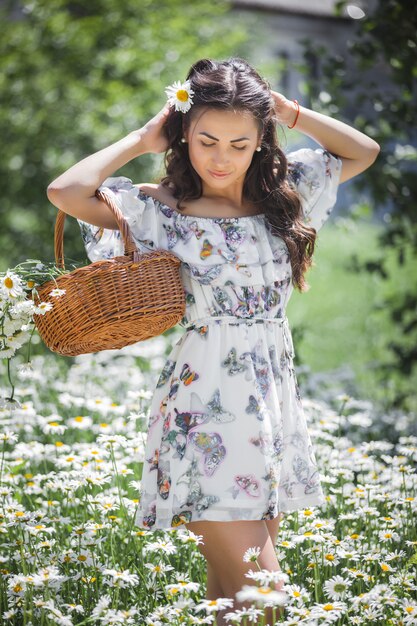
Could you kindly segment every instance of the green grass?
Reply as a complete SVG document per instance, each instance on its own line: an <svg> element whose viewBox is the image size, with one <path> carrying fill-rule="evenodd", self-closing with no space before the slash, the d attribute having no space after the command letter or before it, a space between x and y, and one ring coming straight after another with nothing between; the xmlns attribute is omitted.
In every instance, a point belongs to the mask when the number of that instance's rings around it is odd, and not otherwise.
<svg viewBox="0 0 417 626"><path fill-rule="evenodd" d="M379 393L377 379L374 367L379 360L390 360L386 347L387 341L398 334L395 327L384 310L375 310L375 305L380 306L382 298L396 289L402 289L411 280L412 266L411 261L399 270L393 252L389 253L388 267L395 272L394 278L387 281L365 272L352 272L347 265L352 254L357 253L359 260L375 258L378 253L378 233L382 227L365 222L349 225L343 220L325 223L318 235L314 257L315 265L307 272L306 278L311 290L302 294L295 290L286 309L294 335L295 350L298 362L309 366L314 373L328 371L348 366L353 370L359 390L376 400Z"/></svg>

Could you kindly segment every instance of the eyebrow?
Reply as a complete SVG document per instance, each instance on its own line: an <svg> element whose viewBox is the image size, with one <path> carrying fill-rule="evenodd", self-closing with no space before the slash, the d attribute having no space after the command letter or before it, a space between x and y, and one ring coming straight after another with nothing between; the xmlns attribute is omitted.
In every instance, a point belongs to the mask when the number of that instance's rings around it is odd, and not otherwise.
<svg viewBox="0 0 417 626"><path fill-rule="evenodd" d="M199 135L204 135L216 141L219 141L219 139L211 135L206 132L200 132ZM248 137L240 137L242 138L235 139L230 141L230 143L237 142L244 140L250 140L250 138Z"/></svg>

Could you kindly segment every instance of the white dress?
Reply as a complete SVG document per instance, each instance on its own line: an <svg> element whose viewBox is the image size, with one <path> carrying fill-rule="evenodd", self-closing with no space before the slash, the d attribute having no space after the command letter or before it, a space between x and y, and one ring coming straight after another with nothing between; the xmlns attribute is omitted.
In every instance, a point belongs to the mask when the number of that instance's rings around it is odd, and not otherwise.
<svg viewBox="0 0 417 626"><path fill-rule="evenodd" d="M266 520L276 517L280 511L289 511L325 503L317 465L304 414L293 364L294 349L285 309L293 290L288 250L282 239L272 235L265 214L233 218L197 217L184 215L139 190L127 177L106 178L101 187L111 190L130 227L137 246L142 250L161 248L171 251L181 258L181 273L186 299L186 313L179 325L185 329L168 356L153 390L136 526L148 529L169 529L195 520ZM335 205L342 161L323 149L304 148L288 153L288 181L300 194L306 223L319 230ZM100 228L78 220L88 257L92 261L123 254L123 241L118 230Z"/></svg>

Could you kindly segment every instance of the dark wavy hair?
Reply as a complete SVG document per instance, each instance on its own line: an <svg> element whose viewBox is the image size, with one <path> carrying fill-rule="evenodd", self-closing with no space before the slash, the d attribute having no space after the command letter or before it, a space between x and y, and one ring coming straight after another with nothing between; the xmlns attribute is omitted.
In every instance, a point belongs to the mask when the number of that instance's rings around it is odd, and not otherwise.
<svg viewBox="0 0 417 626"><path fill-rule="evenodd" d="M252 113L258 127L262 150L255 151L243 183L243 197L252 203L261 205L270 226L272 234L281 238L286 244L292 269L292 284L302 293L310 288L303 275L313 263L312 259L317 231L303 222L303 210L298 193L290 187L287 177L287 158L278 143L276 129L278 122L274 108L274 101L269 83L261 77L247 61L237 56L223 61L216 61L208 58L202 59L193 64L186 77L194 93L192 106L185 114L171 107L164 125L164 131L169 143L164 159L166 174L161 180L162 186L171 188L173 195L177 200L177 210L182 211L181 201L201 198L202 192L201 179L191 164L186 143L180 142L195 116L207 107L219 110L229 110Z"/></svg>

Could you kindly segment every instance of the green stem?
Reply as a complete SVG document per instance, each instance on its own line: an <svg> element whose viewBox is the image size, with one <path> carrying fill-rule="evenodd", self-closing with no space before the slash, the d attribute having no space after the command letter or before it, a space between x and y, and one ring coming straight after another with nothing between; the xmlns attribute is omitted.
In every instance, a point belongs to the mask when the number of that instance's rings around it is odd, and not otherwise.
<svg viewBox="0 0 417 626"><path fill-rule="evenodd" d="M9 357L7 360L7 373L9 382L12 388L11 396L8 399L12 401L13 401L14 395L14 391L15 387L12 381L11 377L11 373L10 366L11 360Z"/></svg>
<svg viewBox="0 0 417 626"><path fill-rule="evenodd" d="M5 446L6 442L7 441L3 440L3 444L1 460L0 469L0 486L2 483L2 476L4 463L5 451Z"/></svg>
<svg viewBox="0 0 417 626"><path fill-rule="evenodd" d="M30 362L31 346L32 338L34 333L36 329L36 326L34 325L29 339L28 346L27 358L27 362Z"/></svg>
<svg viewBox="0 0 417 626"><path fill-rule="evenodd" d="M121 513L125 515L126 517L126 511L125 506L123 502L122 495L120 487L120 480L115 457L114 452L113 444L111 442L110 446L112 466L113 466L116 476L116 485L118 492Z"/></svg>

